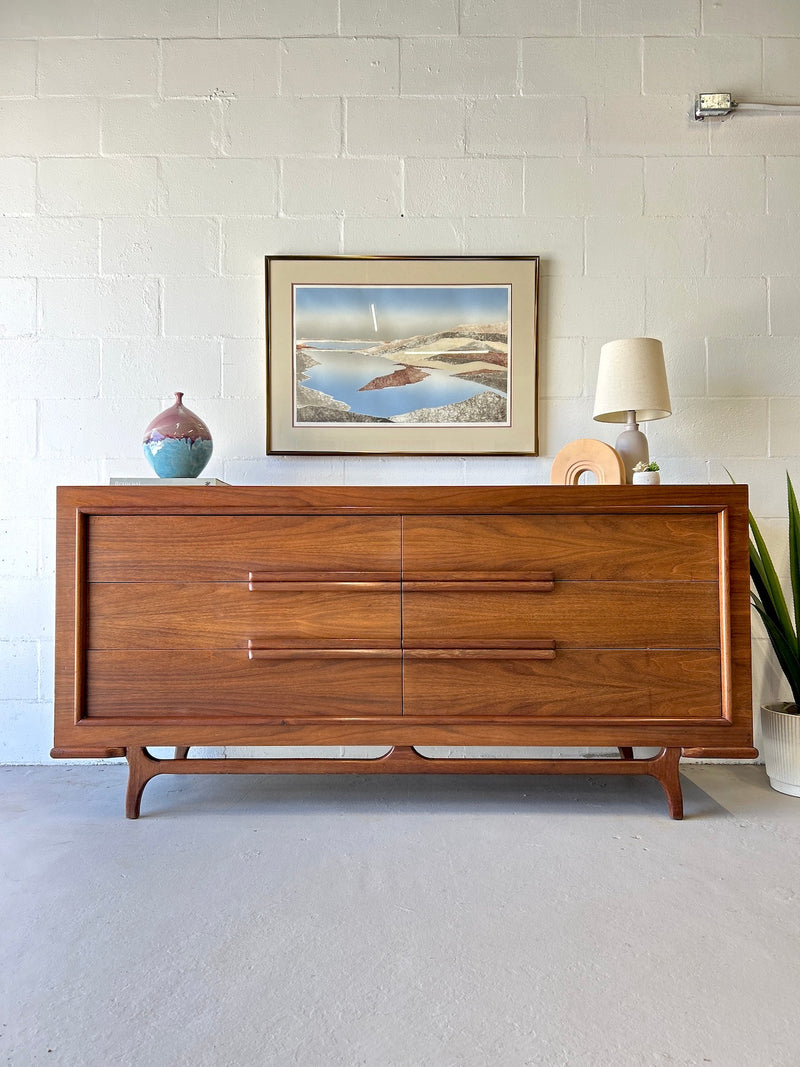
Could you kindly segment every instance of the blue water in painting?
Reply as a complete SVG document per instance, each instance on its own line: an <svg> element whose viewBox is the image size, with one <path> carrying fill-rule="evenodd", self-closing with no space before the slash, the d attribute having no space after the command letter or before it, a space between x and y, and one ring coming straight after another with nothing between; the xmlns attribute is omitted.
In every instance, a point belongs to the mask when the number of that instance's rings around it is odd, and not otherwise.
<svg viewBox="0 0 800 1067"><path fill-rule="evenodd" d="M460 379L443 372L429 371L429 377L418 383L363 392L358 390L373 379L391 373L400 366L394 359L368 355L362 352L329 348L327 343L324 351L315 345L307 353L320 364L305 370L307 377L303 384L347 403L354 412L385 418L419 409L438 407L465 400L478 393L487 391L487 386Z"/></svg>

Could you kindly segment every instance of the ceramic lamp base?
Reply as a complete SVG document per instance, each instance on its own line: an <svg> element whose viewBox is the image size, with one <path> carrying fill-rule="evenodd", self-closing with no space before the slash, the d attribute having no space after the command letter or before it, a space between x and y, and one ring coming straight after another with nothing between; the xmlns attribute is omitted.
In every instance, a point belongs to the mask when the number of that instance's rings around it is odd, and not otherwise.
<svg viewBox="0 0 800 1067"><path fill-rule="evenodd" d="M644 433L639 430L638 425L633 419L634 412L629 412L629 420L625 428L619 435L615 444L615 449L620 455L624 463L627 482L632 484L633 478L633 468L640 462L647 464L649 460L649 446L647 438Z"/></svg>

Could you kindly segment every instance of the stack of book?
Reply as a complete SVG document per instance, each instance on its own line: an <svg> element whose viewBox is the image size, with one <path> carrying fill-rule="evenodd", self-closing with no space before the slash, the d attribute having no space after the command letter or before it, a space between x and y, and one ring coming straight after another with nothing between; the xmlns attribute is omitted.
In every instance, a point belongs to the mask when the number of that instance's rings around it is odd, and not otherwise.
<svg viewBox="0 0 800 1067"><path fill-rule="evenodd" d="M201 477L189 478L176 478L118 477L113 477L109 479L111 485L122 486L147 486L151 485L192 486L222 486L230 484L215 478L205 478Z"/></svg>

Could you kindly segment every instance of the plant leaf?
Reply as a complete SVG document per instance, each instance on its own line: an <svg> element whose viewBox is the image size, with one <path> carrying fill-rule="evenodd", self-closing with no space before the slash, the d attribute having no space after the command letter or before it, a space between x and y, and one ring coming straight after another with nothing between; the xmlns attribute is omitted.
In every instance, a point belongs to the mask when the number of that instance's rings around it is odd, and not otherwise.
<svg viewBox="0 0 800 1067"><path fill-rule="evenodd" d="M800 512L790 476L787 471L787 482L789 521L790 570L795 624L795 633L800 635Z"/></svg>
<svg viewBox="0 0 800 1067"><path fill-rule="evenodd" d="M748 512L750 533L749 550L750 574L752 583L751 602L762 621L780 667L791 689L795 704L800 705L800 561L800 512L790 478L787 471L789 515L789 556L793 611L791 615L774 565L758 524L752 512ZM725 471L735 484L730 472Z"/></svg>
<svg viewBox="0 0 800 1067"><path fill-rule="evenodd" d="M797 657L798 653L797 636L794 629L792 618L788 610L786 600L771 557L756 520L750 511L749 520L751 535L751 575L756 586L765 611L780 629L786 642Z"/></svg>
<svg viewBox="0 0 800 1067"><path fill-rule="evenodd" d="M792 691L794 701L800 705L800 664L791 646L787 643L781 630L763 610L760 604L754 601L754 605L763 622L772 646L782 670Z"/></svg>

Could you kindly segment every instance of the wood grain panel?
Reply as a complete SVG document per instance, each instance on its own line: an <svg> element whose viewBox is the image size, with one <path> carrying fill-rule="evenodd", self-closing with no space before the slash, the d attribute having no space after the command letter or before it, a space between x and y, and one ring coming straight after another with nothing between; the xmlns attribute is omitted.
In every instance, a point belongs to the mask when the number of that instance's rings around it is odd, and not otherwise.
<svg viewBox="0 0 800 1067"><path fill-rule="evenodd" d="M97 583L90 585L88 647L94 649L202 649L246 648L251 638L276 647L303 644L313 646L370 645L377 647L400 647L400 599L398 583L339 584L317 583L274 583L252 592L245 583L138 583L134 596L128 583Z"/></svg>
<svg viewBox="0 0 800 1067"><path fill-rule="evenodd" d="M173 725L188 721L224 723L228 718L270 721L297 718L365 719L401 715L401 660L399 650L387 650L385 655L359 656L356 650L337 658L315 657L313 650L299 660L296 650L290 650L284 658L250 659L246 651L190 652L149 652L145 659L138 651L90 651L87 656L87 726L95 718L135 720L155 724Z"/></svg>
<svg viewBox="0 0 800 1067"><path fill-rule="evenodd" d="M707 651L673 652L576 650L557 653L554 660L509 659L499 650L494 661L457 655L433 660L407 653L404 659L404 707L406 716L483 720L508 717L627 720L719 720L721 716L719 655Z"/></svg>
<svg viewBox="0 0 800 1067"><path fill-rule="evenodd" d="M91 515L88 520L88 553L87 572L89 581L239 581L248 579L249 573L305 575L310 579L324 577L331 572L359 572L365 579L373 572L400 579L400 519L392 516L254 515L149 515Z"/></svg>
<svg viewBox="0 0 800 1067"><path fill-rule="evenodd" d="M416 584L403 596L403 631L405 647L494 645L515 639L554 638L558 647L699 648L720 648L719 589L715 583L619 582L556 582L554 593L514 591L517 583L509 583L510 593L484 588L483 583L474 582L474 591L448 590L444 583Z"/></svg>
<svg viewBox="0 0 800 1067"><path fill-rule="evenodd" d="M532 571L553 571L557 579L607 580L614 579L716 581L719 576L717 515L707 514L578 514L569 515L455 515L405 516L403 522L403 566L405 578L466 577L471 573L523 577Z"/></svg>

